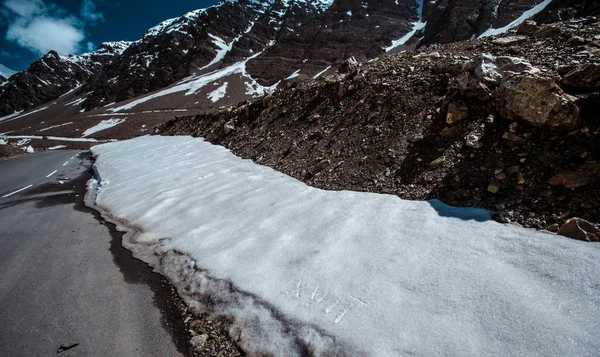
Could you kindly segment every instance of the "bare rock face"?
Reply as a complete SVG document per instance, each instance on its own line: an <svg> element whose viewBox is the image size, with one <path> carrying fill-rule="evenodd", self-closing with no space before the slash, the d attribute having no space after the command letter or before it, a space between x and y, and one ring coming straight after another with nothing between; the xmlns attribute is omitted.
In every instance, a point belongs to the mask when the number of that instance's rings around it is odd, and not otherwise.
<svg viewBox="0 0 600 357"><path fill-rule="evenodd" d="M493 94L495 108L504 118L521 121L537 127L560 129L566 130L576 128L579 124L580 110L570 97L561 90L552 79L525 75L523 76L515 76L501 83L499 87Z"/></svg>
<svg viewBox="0 0 600 357"><path fill-rule="evenodd" d="M56 51L51 51L35 62L25 71L14 74L7 83L0 87L0 116L11 114L17 111L27 109L50 101L86 82L92 75L102 67L112 62L130 43L125 42L103 43L97 51L77 56L73 55L61 56Z"/></svg>
<svg viewBox="0 0 600 357"><path fill-rule="evenodd" d="M574 18L585 16L600 15L600 2L596 0L553 0L536 18L537 22L542 21L547 23L561 21L570 20Z"/></svg>
<svg viewBox="0 0 600 357"><path fill-rule="evenodd" d="M586 64L575 69L565 75L561 82L564 85L571 87L598 88L600 88L600 64Z"/></svg>
<svg viewBox="0 0 600 357"><path fill-rule="evenodd" d="M541 2L541 0L515 0L511 1L489 0L439 0L428 5L426 17L427 22L424 43L428 45L438 43L449 43L457 41L469 40L481 34L490 28L500 28L507 25L516 19L524 12Z"/></svg>
<svg viewBox="0 0 600 357"><path fill-rule="evenodd" d="M573 218L569 220L559 229L558 234L567 237L579 240L590 242L600 242L600 230L593 225L589 222L583 219L579 218Z"/></svg>

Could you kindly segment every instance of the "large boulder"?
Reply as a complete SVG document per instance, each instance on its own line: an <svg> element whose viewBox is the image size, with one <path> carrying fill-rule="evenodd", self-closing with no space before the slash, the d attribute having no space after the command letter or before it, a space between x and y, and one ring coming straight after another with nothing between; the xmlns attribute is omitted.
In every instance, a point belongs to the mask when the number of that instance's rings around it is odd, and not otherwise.
<svg viewBox="0 0 600 357"><path fill-rule="evenodd" d="M551 177L548 182L551 186L561 186L570 189L581 187L598 181L600 173L600 164L596 161L590 160L573 171L563 171Z"/></svg>
<svg viewBox="0 0 600 357"><path fill-rule="evenodd" d="M600 242L600 230L592 224L584 219L578 218L573 218L569 220L559 229L558 234L567 237L579 240L590 242Z"/></svg>
<svg viewBox="0 0 600 357"><path fill-rule="evenodd" d="M575 102L551 79L526 75L521 76L514 76L502 82L498 88L493 94L495 108L501 116L508 119L521 121L537 127L561 129L573 129L579 125L580 111Z"/></svg>
<svg viewBox="0 0 600 357"><path fill-rule="evenodd" d="M474 69L475 77L487 85L493 87L498 86L502 80L512 75L525 73L536 74L541 72L524 59L516 57L502 56L498 57L487 54L482 54Z"/></svg>
<svg viewBox="0 0 600 357"><path fill-rule="evenodd" d="M600 64L586 64L575 69L566 74L562 80L561 83L566 86L573 87L598 88L600 87Z"/></svg>

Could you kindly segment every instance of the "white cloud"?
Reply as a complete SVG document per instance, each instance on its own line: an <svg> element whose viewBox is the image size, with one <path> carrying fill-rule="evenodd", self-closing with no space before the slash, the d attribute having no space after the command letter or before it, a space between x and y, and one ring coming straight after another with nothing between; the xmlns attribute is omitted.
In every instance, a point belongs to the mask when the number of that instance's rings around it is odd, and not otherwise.
<svg viewBox="0 0 600 357"><path fill-rule="evenodd" d="M96 12L96 6L93 0L84 0L81 7L80 14L83 19L93 24L104 21L104 17L102 13Z"/></svg>
<svg viewBox="0 0 600 357"><path fill-rule="evenodd" d="M48 17L36 17L28 21L17 21L10 24L6 36L8 40L13 41L24 47L40 54L44 54L50 50L54 50L62 54L72 54L80 51L80 44L85 38L82 30L69 18L60 19Z"/></svg>
<svg viewBox="0 0 600 357"><path fill-rule="evenodd" d="M43 12L45 5L41 0L7 0L4 2L4 6L15 13L21 17L28 18L32 16Z"/></svg>
<svg viewBox="0 0 600 357"><path fill-rule="evenodd" d="M75 17L53 3L46 3L42 0L4 0L2 10L10 15L7 17L8 29L5 35L6 39L32 51L37 54L44 54L53 49L61 54L75 54L95 46L89 41L85 42L86 38L84 25L88 24L92 25L104 19L103 15L96 11L96 6L93 0L83 0L80 12L81 20Z"/></svg>

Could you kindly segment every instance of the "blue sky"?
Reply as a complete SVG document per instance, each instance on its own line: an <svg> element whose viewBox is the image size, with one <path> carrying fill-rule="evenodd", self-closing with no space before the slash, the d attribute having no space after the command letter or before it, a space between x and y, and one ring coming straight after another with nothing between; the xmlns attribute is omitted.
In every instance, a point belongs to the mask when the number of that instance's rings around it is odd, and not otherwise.
<svg viewBox="0 0 600 357"><path fill-rule="evenodd" d="M77 54L93 50L104 41L136 40L149 28L166 19L179 16L189 11L213 5L217 0L116 0L0 0L0 63L14 70L26 70L29 65L51 49L63 54Z"/></svg>

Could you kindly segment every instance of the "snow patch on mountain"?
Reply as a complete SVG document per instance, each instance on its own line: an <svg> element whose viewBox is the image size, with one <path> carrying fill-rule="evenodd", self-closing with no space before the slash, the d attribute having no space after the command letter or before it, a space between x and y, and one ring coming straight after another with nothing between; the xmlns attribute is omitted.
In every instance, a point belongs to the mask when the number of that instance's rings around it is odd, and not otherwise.
<svg viewBox="0 0 600 357"><path fill-rule="evenodd" d="M117 112L124 110L128 110L138 105L163 96L185 91L186 96L195 94L209 84L228 76L233 75L241 75L245 82L246 90L246 94L252 96L263 96L267 91L276 89L279 82L272 86L262 86L246 72L246 66L247 62L263 53L264 50L254 55L227 67L215 70L206 74L190 76L173 86L146 96L136 99L131 102L118 107L108 109L108 111Z"/></svg>
<svg viewBox="0 0 600 357"><path fill-rule="evenodd" d="M85 98L79 98L65 104L65 106L77 106L81 104L86 101L87 98L83 97Z"/></svg>
<svg viewBox="0 0 600 357"><path fill-rule="evenodd" d="M38 130L40 132L48 131L49 130L60 127L65 126L72 124L74 123L72 122L68 122L66 123L55 125Z"/></svg>
<svg viewBox="0 0 600 357"><path fill-rule="evenodd" d="M197 20L201 14L211 7L199 9L187 13L182 16L166 20L153 27L146 31L142 38L155 37L161 34L165 33L169 33L177 31L184 32L182 29L193 21Z"/></svg>
<svg viewBox="0 0 600 357"><path fill-rule="evenodd" d="M287 80L292 79L298 77L300 74L300 70L302 69L299 69L297 70L287 77L284 79Z"/></svg>
<svg viewBox="0 0 600 357"><path fill-rule="evenodd" d="M313 76L313 79L317 79L318 78L323 74L329 70L332 66L330 65L324 69Z"/></svg>
<svg viewBox="0 0 600 357"><path fill-rule="evenodd" d="M235 42L235 40L228 44L221 38L217 36L213 35L209 33L208 35L213 39L212 43L218 48L217 52L213 60L198 70L202 70L207 68L221 61L232 48L232 47Z"/></svg>
<svg viewBox="0 0 600 357"><path fill-rule="evenodd" d="M308 5L313 5L317 7L321 12L327 11L330 6L334 4L334 0L318 0L314 1L304 0L296 0L295 3L302 3Z"/></svg>
<svg viewBox="0 0 600 357"><path fill-rule="evenodd" d="M227 90L228 82L224 82L223 84L213 91L208 94L208 98L214 103L225 97Z"/></svg>
<svg viewBox="0 0 600 357"><path fill-rule="evenodd" d="M536 5L529 10L525 11L522 15L507 25L501 28L495 29L491 27L479 36L478 38L482 38L502 34L517 27L526 21L539 13L545 9L553 0L545 0L540 3Z"/></svg>
<svg viewBox="0 0 600 357"><path fill-rule="evenodd" d="M123 54L131 45L135 43L135 41L116 41L114 42L106 42L102 43L96 51L90 53L88 54L101 55L116 55L118 56Z"/></svg>
<svg viewBox="0 0 600 357"><path fill-rule="evenodd" d="M98 124L88 129L83 133L82 137L86 137L98 132L111 128L124 122L125 122L125 119L121 118L112 118L107 120L103 120Z"/></svg>
<svg viewBox="0 0 600 357"><path fill-rule="evenodd" d="M9 120L14 118L20 115L24 111L16 111L18 112L1 117L0 118L0 122Z"/></svg>
<svg viewBox="0 0 600 357"><path fill-rule="evenodd" d="M422 30L426 26L426 22L414 22L416 23L412 23L413 27L412 30L402 37L399 39L394 41L393 40L391 45L385 48L385 51L388 52L402 45L403 45L413 37L418 31Z"/></svg>

